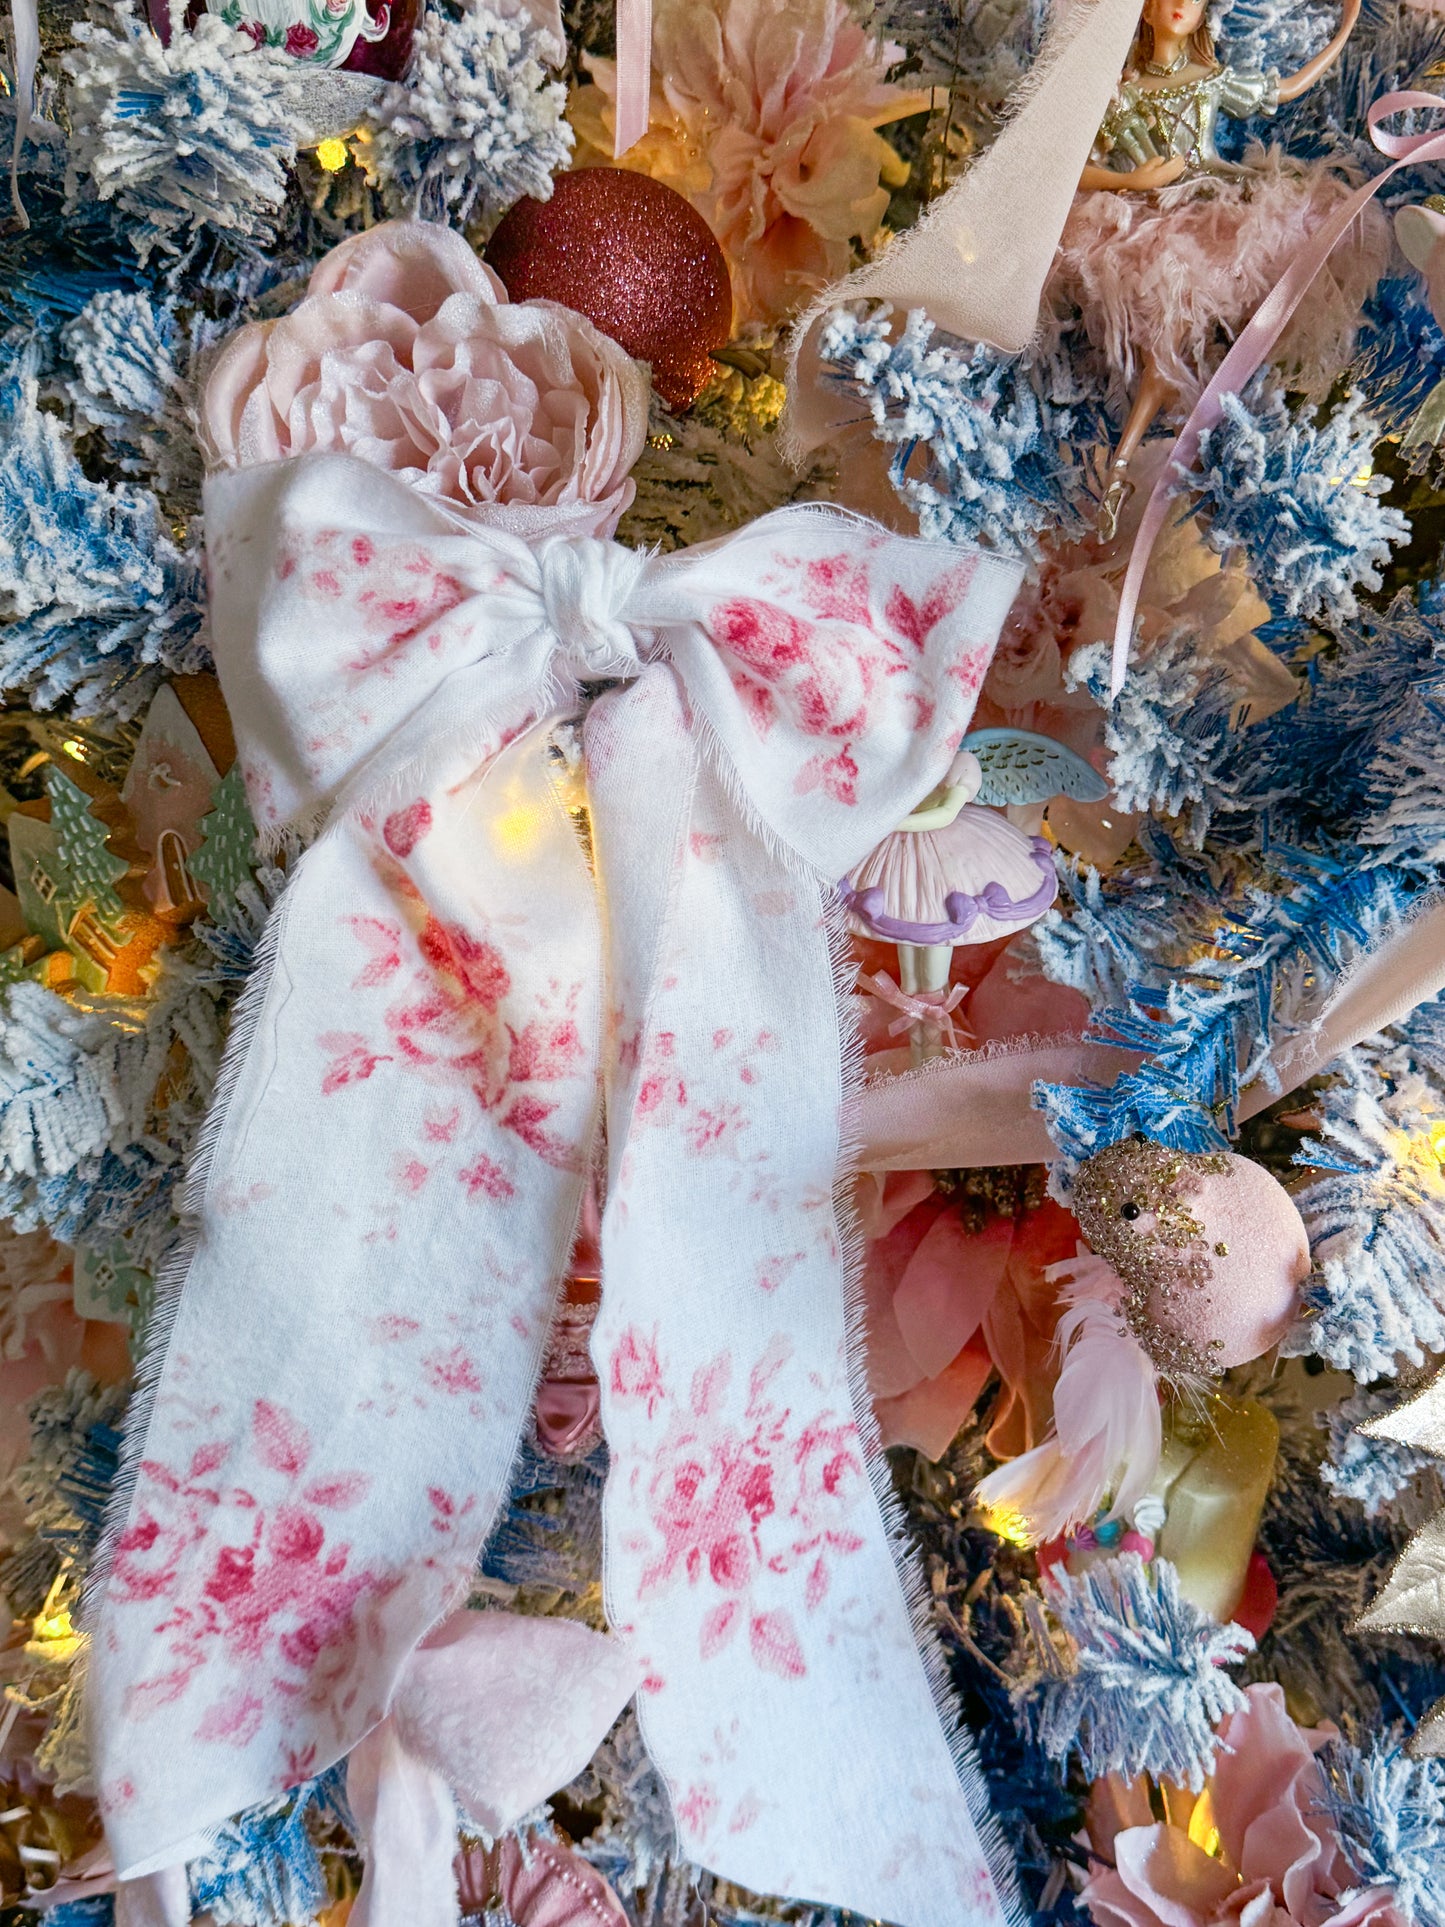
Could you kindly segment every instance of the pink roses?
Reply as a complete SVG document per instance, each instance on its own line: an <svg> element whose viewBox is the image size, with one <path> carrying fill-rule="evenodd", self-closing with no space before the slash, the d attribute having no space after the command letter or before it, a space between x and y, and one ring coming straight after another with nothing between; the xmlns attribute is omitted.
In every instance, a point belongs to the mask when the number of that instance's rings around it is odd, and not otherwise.
<svg viewBox="0 0 1445 1927"><path fill-rule="evenodd" d="M390 222L341 243L316 267L305 298L283 319L246 326L227 343L206 385L201 412L202 438L212 467L242 467L316 451L352 454L468 511L508 510L508 519L523 533L537 510L571 509L574 532L609 535L634 494L629 475L645 440L649 385L640 367L582 317L548 302L509 303L500 283L456 232L424 223Z"/></svg>

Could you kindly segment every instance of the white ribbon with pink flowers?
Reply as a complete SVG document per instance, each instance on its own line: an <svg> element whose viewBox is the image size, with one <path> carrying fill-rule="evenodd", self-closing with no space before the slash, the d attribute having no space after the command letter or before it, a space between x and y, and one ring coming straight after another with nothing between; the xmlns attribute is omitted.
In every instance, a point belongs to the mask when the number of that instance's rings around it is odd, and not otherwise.
<svg viewBox="0 0 1445 1927"><path fill-rule="evenodd" d="M840 1198L851 1041L833 943L835 883L938 782L966 725L1019 572L997 559L904 538L825 507L784 510L713 546L656 558L575 533L523 539L346 455L316 454L215 476L206 495L215 651L254 812L266 832L324 822L273 917L195 1189L196 1239L97 1603L91 1685L97 1781L117 1868L132 1877L193 1852L198 1834L366 1744L355 1786L376 1837L395 1838L411 1770L429 1774L412 1804L434 1860L449 1836L438 1783L503 1825L517 1799L565 1781L635 1679L643 1734L672 1795L683 1854L735 1881L919 1927L991 1926L1014 1909L976 1768L930 1673L859 1370L852 1234ZM587 1709L472 1723L464 1686L478 1641L454 1621L508 1482L590 1170L604 1158L603 1300L592 1343L610 1455L604 1580L613 1667ZM618 681L585 715L587 834L572 819L554 727L598 678ZM506 1638L482 1641L493 1669L511 1667ZM433 1891L427 1922L456 1905Z"/></svg>

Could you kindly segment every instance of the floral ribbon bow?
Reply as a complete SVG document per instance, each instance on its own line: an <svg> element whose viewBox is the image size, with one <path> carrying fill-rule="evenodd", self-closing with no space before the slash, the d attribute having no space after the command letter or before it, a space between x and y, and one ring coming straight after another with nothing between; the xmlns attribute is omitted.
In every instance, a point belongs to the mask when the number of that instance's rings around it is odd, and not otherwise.
<svg viewBox="0 0 1445 1927"><path fill-rule="evenodd" d="M972 1756L936 1693L859 1370L855 1242L839 1199L850 1054L834 884L940 780L967 721L1019 572L998 559L900 537L827 507L785 509L717 545L659 558L565 531L531 541L458 514L350 456L317 454L215 476L206 496L215 654L262 832L324 824L280 901L242 1009L191 1197L197 1235L96 1599L91 1695L99 1793L118 1869L132 1876L186 1855L203 1829L324 1769L389 1719L359 1778L369 1812L396 1748L444 1764L467 1748L418 1729L458 1717L454 1674L475 1642L434 1628L460 1605L506 1489L594 1159L605 1156L602 1305L592 1343L610 1459L605 1508L605 1604L651 1754L670 1790L683 1854L735 1881L921 1927L987 1926L1011 1910ZM575 1733L558 1715L491 1723L474 1750L513 1747L550 1791L575 1771ZM568 814L555 727L598 679L619 681L586 711L586 834Z"/></svg>

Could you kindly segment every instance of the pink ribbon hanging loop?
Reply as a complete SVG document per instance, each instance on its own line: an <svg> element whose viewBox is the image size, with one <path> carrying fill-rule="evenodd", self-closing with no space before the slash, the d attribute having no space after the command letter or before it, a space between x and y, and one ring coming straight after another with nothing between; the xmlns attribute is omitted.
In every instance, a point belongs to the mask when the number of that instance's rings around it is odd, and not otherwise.
<svg viewBox="0 0 1445 1927"><path fill-rule="evenodd" d="M883 970L861 980L878 1001L904 1014L889 1024L889 1036L899 1036L907 1032L916 1024L936 1033L941 1041L951 1048L957 1044L957 1028L953 1021L953 1014L967 994L968 986L960 983L937 991L906 992Z"/></svg>
<svg viewBox="0 0 1445 1927"><path fill-rule="evenodd" d="M621 159L648 131L650 116L652 40L652 0L616 0L616 85L614 147L614 159Z"/></svg>

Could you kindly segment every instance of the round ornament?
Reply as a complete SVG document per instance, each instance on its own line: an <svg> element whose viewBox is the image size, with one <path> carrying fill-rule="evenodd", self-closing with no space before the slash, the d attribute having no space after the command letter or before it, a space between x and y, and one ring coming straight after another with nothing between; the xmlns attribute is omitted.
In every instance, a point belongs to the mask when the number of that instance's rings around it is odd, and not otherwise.
<svg viewBox="0 0 1445 1927"><path fill-rule="evenodd" d="M558 176L550 201L522 199L503 217L486 249L486 261L504 283L512 300L545 299L575 309L635 358L650 363L655 387L666 406L677 411L695 402L714 370L709 355L729 339L732 311L731 287L723 251L700 215L673 189L630 170L596 167Z"/></svg>
<svg viewBox="0 0 1445 1927"><path fill-rule="evenodd" d="M1232 1153L1189 1153L1134 1136L1101 1151L1079 1166L1071 1205L1090 1248L1116 1271L1126 1290L1121 1315L1161 1372L1214 1373L1260 1357L1280 1341L1298 1313L1300 1290L1312 1267L1306 1231L1291 1197L1271 1174L1250 1160Z"/></svg>

